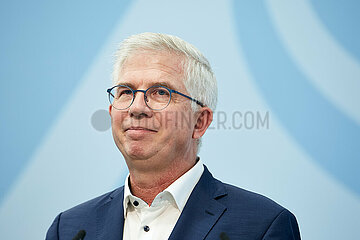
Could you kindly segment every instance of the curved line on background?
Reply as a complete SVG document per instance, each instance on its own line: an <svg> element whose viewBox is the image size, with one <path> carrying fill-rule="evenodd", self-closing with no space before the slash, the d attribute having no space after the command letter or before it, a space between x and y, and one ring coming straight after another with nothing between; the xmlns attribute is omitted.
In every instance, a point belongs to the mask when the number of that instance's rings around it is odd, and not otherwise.
<svg viewBox="0 0 360 240"><path fill-rule="evenodd" d="M360 167L360 130L357 124L340 112L321 95L317 92L300 71L281 44L274 30L265 5L260 1L238 1L233 1L236 28L238 39L243 51L256 84L271 107L287 130L298 143L314 160L334 177L359 195L360 191L360 183L358 175Z"/></svg>
<svg viewBox="0 0 360 240"><path fill-rule="evenodd" d="M309 3L305 0L297 2L296 5L291 2L287 2L276 0L266 1L270 14L274 29L275 28L282 43L296 64L318 90L331 102L360 125L360 109L357 103L359 102L360 79L360 64L350 55L348 55L346 50L336 42L319 20L313 11Z"/></svg>
<svg viewBox="0 0 360 240"><path fill-rule="evenodd" d="M349 54L353 56L359 61L360 59L360 34L359 21L360 1L356 0L339 1L315 0L310 0L313 9L331 34L346 49Z"/></svg>

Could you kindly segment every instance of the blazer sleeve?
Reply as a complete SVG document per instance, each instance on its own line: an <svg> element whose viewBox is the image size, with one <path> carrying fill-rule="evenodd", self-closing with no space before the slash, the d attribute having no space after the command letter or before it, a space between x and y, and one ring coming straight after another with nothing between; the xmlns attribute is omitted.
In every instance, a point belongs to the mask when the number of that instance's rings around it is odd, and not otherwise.
<svg viewBox="0 0 360 240"><path fill-rule="evenodd" d="M280 212L280 213L273 221L270 225L263 237L262 239L265 240L271 240L275 239L280 240L301 240L300 233L297 221L294 215L290 212L285 209Z"/></svg>
<svg viewBox="0 0 360 240"><path fill-rule="evenodd" d="M54 220L52 224L48 230L46 236L46 240L59 240L59 225L61 213L54 219Z"/></svg>

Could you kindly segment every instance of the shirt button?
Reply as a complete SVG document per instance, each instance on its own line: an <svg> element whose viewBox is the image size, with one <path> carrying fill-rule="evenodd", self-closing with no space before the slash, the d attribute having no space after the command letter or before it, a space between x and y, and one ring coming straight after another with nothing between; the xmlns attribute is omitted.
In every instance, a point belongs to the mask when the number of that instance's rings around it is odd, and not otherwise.
<svg viewBox="0 0 360 240"><path fill-rule="evenodd" d="M139 202L135 200L134 203L133 201L134 206L138 206L139 204Z"/></svg>
<svg viewBox="0 0 360 240"><path fill-rule="evenodd" d="M144 231L147 232L150 230L149 226L145 225L147 226L144 226Z"/></svg>

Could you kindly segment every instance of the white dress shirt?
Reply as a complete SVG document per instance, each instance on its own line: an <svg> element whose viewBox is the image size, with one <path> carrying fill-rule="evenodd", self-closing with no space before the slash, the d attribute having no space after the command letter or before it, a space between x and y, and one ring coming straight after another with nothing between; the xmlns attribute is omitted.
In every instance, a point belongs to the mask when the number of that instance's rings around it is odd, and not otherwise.
<svg viewBox="0 0 360 240"><path fill-rule="evenodd" d="M124 186L124 199L123 203L124 207L124 227L123 240L145 240L149 239L163 240L168 239L190 195L205 169L200 159L195 165L163 191L157 195L150 206L144 201L131 193L128 182L129 180L129 174L126 179Z"/></svg>

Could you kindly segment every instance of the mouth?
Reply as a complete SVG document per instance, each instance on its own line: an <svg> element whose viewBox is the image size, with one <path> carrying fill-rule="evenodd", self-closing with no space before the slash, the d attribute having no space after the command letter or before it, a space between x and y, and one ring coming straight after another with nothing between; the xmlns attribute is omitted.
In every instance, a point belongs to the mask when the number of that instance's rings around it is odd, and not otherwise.
<svg viewBox="0 0 360 240"><path fill-rule="evenodd" d="M133 126L125 129L125 134L129 139L137 141L147 139L157 132L158 131L151 129L143 127Z"/></svg>
<svg viewBox="0 0 360 240"><path fill-rule="evenodd" d="M141 127L137 127L133 126L131 127L130 127L126 129L125 128L125 132L132 131L140 131L138 132L142 131L155 132L157 132L157 131L152 129Z"/></svg>

